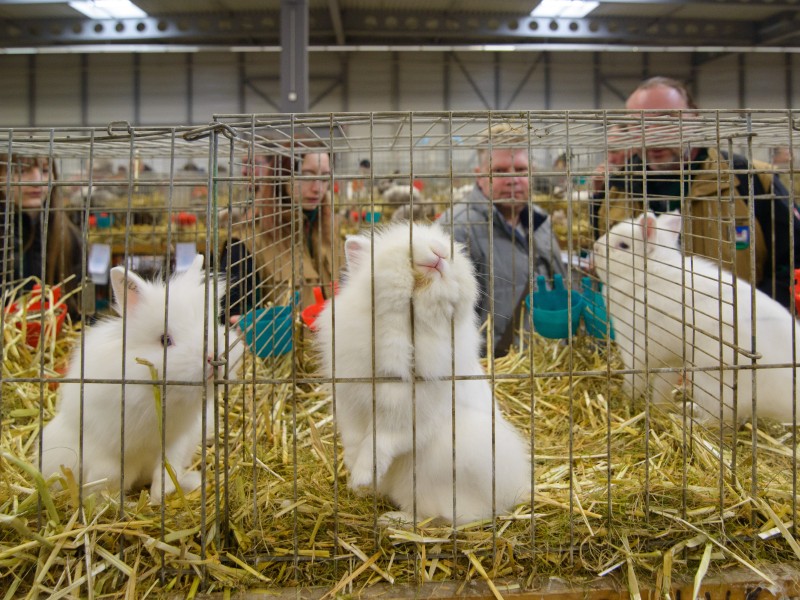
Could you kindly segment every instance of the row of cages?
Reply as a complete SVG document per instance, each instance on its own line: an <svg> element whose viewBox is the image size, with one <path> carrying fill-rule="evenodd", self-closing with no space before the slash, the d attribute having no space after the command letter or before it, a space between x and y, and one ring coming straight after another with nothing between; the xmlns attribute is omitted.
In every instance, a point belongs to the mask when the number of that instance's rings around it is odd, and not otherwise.
<svg viewBox="0 0 800 600"><path fill-rule="evenodd" d="M0 381L0 578L7 597L68 594L106 596L314 587L326 596L360 593L380 584L411 588L427 582L451 582L459 594L478 581L493 595L536 590L551 576L585 592L599 580L634 595L647 588L662 596L699 591L711 574L736 571L780 598L796 573L776 575L775 565L796 562L798 345L794 275L800 240L793 160L799 116L792 111L697 111L660 114L637 111L433 112L217 115L205 126L0 129L0 163L3 366Z"/></svg>

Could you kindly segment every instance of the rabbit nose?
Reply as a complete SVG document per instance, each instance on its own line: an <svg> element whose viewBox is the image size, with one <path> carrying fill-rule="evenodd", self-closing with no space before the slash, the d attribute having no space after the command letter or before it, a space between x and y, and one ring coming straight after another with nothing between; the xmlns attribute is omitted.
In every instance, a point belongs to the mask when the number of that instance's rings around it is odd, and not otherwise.
<svg viewBox="0 0 800 600"><path fill-rule="evenodd" d="M440 243L435 242L430 245L430 250L438 257L445 260L449 259L449 249L444 245Z"/></svg>

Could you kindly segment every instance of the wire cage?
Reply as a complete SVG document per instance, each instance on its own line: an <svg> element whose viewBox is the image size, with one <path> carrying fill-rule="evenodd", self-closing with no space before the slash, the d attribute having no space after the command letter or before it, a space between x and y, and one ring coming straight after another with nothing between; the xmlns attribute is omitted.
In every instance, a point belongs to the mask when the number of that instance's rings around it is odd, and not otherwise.
<svg viewBox="0 0 800 600"><path fill-rule="evenodd" d="M739 580L789 593L791 575L773 566L796 559L796 337L794 285L797 240L793 162L797 117L792 111L697 111L664 115L623 111L411 112L284 115L216 115L207 126L3 129L3 366L0 405L4 479L0 499L6 521L0 543L8 594L127 593L319 586L326 595L361 592L377 584L408 586L447 581L458 594L473 580L486 584L485 595L540 589L544 578L558 576L586 593L596 585L663 594L694 593L708 571L737 569ZM433 305L428 298L453 279L455 300ZM42 247L32 256L23 235L37 238Z"/></svg>

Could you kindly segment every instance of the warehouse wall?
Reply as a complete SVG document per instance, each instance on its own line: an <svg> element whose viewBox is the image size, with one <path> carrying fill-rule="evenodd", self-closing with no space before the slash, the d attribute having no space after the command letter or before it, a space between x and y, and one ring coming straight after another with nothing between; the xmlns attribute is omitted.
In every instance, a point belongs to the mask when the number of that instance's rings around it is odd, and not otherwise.
<svg viewBox="0 0 800 600"><path fill-rule="evenodd" d="M698 101L703 108L791 108L800 106L800 57L775 53L728 55L712 58L685 53L579 52L392 52L310 53L310 110L315 112L344 111L622 108L625 96L644 76L662 74L692 80ZM239 53L116 54L0 56L0 127L41 126L103 125L113 120L126 120L143 125L206 123L214 113L277 112L279 105L279 53Z"/></svg>

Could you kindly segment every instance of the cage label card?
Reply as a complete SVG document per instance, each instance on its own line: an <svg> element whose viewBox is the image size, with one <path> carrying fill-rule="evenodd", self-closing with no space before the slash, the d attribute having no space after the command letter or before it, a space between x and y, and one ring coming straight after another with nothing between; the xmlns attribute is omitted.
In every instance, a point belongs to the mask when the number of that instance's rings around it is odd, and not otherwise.
<svg viewBox="0 0 800 600"><path fill-rule="evenodd" d="M736 250L743 250L749 248L750 244L750 230L749 226L736 226L735 239L736 246Z"/></svg>

